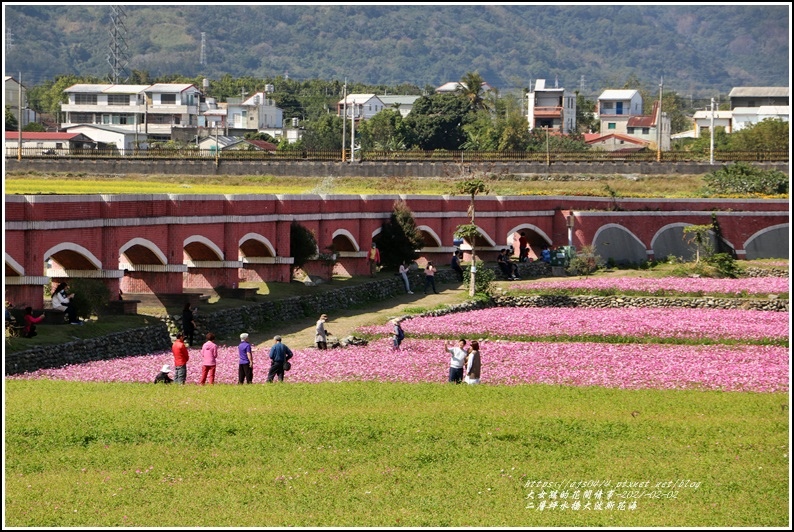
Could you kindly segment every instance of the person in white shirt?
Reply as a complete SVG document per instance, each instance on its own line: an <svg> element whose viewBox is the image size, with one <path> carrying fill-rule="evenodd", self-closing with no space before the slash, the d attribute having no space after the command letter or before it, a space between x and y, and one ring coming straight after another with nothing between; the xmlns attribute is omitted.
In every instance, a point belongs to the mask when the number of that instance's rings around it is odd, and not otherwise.
<svg viewBox="0 0 794 532"><path fill-rule="evenodd" d="M454 382L457 384L461 384L463 377L463 368L465 359L469 352L466 346L466 339L460 339L457 346L445 341L444 346L446 351L451 354L448 382Z"/></svg>
<svg viewBox="0 0 794 532"><path fill-rule="evenodd" d="M83 323L78 319L76 307L73 301L74 294L67 292L68 284L62 281L53 292L52 299L52 308L56 310L60 310L66 313L71 324L80 325Z"/></svg>
<svg viewBox="0 0 794 532"><path fill-rule="evenodd" d="M325 329L325 323L328 318L326 314L321 314L320 319L316 322L315 341L316 347L321 350L327 350L327 335L331 333Z"/></svg>

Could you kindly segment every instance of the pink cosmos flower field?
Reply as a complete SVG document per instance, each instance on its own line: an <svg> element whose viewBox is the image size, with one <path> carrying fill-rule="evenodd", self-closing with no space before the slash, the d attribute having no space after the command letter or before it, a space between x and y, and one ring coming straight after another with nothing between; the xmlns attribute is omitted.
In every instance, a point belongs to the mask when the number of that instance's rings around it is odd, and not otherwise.
<svg viewBox="0 0 794 532"><path fill-rule="evenodd" d="M736 340L783 339L789 336L789 313L727 309L635 308L595 309L498 307L434 317L417 317L403 323L403 328L417 335L430 335L475 337L493 335L502 337L529 336L608 336L698 339L732 339ZM386 325L359 328L360 332L368 334L390 334L393 327Z"/></svg>
<svg viewBox="0 0 794 532"><path fill-rule="evenodd" d="M579 279L544 281L533 283L517 283L509 285L509 289L514 291L529 290L535 291L540 290L574 289L595 290L615 290L628 292L632 291L653 293L659 290L686 293L693 293L697 292L732 295L749 294L773 294L788 293L790 284L788 277L762 277L733 279L721 278L691 278L675 277L653 278L630 278L626 277L614 278L593 277Z"/></svg>
<svg viewBox="0 0 794 532"><path fill-rule="evenodd" d="M630 389L692 389L765 392L787 392L789 388L789 355L786 347L749 345L743 346L710 345L706 346L646 344L563 343L492 341L482 340L482 384L497 385L545 384L551 385L590 386ZM286 373L285 381L307 383L354 381L409 382L447 382L449 356L440 340L411 339L409 333L400 350L394 352L390 338L377 339L366 346L341 348L322 351L315 349L294 350L292 370ZM170 351L156 354L93 362L54 369L45 369L6 378L11 379L51 379L102 382L151 382L163 364L174 364ZM237 382L237 347L220 347L215 384L233 384ZM255 348L254 384L265 383L269 366L266 347ZM188 385L197 385L200 374L200 351L191 349L191 360L188 364Z"/></svg>

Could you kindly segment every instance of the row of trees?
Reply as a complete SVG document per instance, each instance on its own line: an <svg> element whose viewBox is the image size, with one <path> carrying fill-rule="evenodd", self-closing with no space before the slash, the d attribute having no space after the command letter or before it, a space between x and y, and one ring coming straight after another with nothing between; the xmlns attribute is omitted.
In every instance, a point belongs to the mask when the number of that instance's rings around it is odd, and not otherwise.
<svg viewBox="0 0 794 532"><path fill-rule="evenodd" d="M467 72L461 79L461 88L454 94L437 94L432 87L420 88L410 84L392 86L349 83L346 93L401 94L421 96L405 118L396 110L387 109L356 126L357 146L365 150L402 150L406 149L494 151L584 151L590 148L583 141L583 133L600 129L595 115L596 103L577 93L577 132L569 136L546 136L545 132L537 129L529 131L524 105L526 93L501 95L496 89L485 90L485 82L478 72ZM336 105L345 91L343 82L318 80L299 81L282 78L234 78L227 75L210 82L209 95L221 101L264 90L265 85L272 84L277 88L271 95L277 106L283 110L285 120L300 118L304 131L303 140L295 144L282 143L279 148L285 150L342 150L343 119L336 115ZM716 133L715 148L719 151L788 150L788 123L779 122L772 125L757 125L730 135L721 130ZM28 105L37 112L53 115L58 122L61 104L66 102L65 88L78 83L103 83L102 79L66 75L28 89ZM685 99L669 91L662 94L663 110L671 118L672 132L691 129ZM203 79L176 75L151 78L147 72L133 70L129 84L188 83L203 87ZM639 90L643 97L644 113L649 114L657 96L632 75L621 88ZM675 150L709 151L709 139L676 141ZM6 131L16 130L15 119L6 108ZM25 128L29 130L41 129L37 123Z"/></svg>

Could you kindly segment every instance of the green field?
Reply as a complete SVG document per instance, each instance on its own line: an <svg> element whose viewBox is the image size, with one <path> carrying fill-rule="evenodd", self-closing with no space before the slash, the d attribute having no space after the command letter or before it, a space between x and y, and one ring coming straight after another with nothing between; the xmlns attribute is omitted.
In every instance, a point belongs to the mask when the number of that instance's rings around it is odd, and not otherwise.
<svg viewBox="0 0 794 532"><path fill-rule="evenodd" d="M98 384L50 381L10 381L6 383L5 526L18 527L128 526L133 527L430 526L521 527L582 526L641 527L785 527L789 521L789 414L786 394L722 393L694 391L637 391L531 385L511 387L422 384L350 383L161 387L142 384ZM560 506L538 510L542 481L555 484L543 494L548 502L554 488ZM595 510L597 488L579 488L571 482L602 483L601 510Z"/></svg>
<svg viewBox="0 0 794 532"><path fill-rule="evenodd" d="M313 178L303 177L243 176L222 176L212 177L153 175L105 176L77 174L10 173L5 176L4 189L6 194L271 194L417 194L433 195L456 194L458 179L454 176L433 178L365 177L348 178L338 177ZM544 175L518 175L492 176L485 178L491 195L555 195L639 197L669 197L674 198L703 197L701 190L704 185L702 177L692 175L630 176L612 175L557 175L552 179Z"/></svg>

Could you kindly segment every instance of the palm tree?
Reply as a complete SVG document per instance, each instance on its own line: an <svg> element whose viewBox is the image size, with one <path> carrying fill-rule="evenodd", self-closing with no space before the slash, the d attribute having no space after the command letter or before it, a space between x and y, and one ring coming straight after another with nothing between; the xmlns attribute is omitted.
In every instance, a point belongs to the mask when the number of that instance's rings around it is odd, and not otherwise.
<svg viewBox="0 0 794 532"><path fill-rule="evenodd" d="M465 98L468 102L471 110L475 111L484 110L488 110L490 105L485 99L484 90L485 82L478 72L469 72L463 75L456 91L456 93Z"/></svg>

